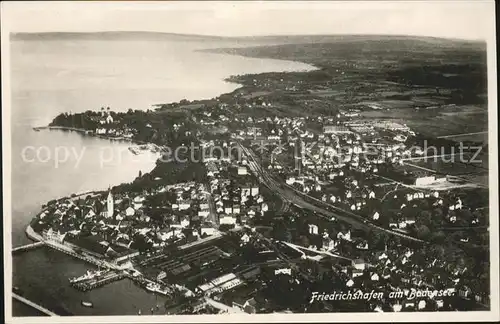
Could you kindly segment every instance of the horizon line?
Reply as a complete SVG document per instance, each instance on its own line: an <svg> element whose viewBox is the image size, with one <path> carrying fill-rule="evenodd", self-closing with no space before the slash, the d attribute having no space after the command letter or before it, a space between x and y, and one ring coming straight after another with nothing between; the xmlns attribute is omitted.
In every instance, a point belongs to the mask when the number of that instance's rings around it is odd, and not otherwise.
<svg viewBox="0 0 500 324"><path fill-rule="evenodd" d="M368 33L349 33L327 34L320 33L316 34L277 34L255 35L241 35L235 36L204 34L194 34L170 32L141 30L103 30L101 31L43 31L39 32L33 31L23 31L17 32L11 31L9 35L25 35L48 34L92 34L115 33L143 33L182 36L213 38L226 39L251 38L290 37L305 37L310 36L314 37L327 36L373 36L396 37L414 37L448 40L452 40L470 42L486 42L486 40L477 38L471 39L454 37L408 34L384 34L376 33L372 34Z"/></svg>

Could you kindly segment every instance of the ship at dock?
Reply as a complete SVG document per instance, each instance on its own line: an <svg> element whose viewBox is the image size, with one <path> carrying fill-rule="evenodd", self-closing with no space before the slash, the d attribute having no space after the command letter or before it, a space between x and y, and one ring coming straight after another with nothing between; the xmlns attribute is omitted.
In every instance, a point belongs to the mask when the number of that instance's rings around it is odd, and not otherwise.
<svg viewBox="0 0 500 324"><path fill-rule="evenodd" d="M98 270L96 271L88 271L83 275L79 277L70 278L69 280L71 284L75 284L83 281L92 279L101 275L103 272L102 270Z"/></svg>
<svg viewBox="0 0 500 324"><path fill-rule="evenodd" d="M162 288L159 284L151 282L146 287L147 290L151 292L158 293L164 295L168 295L169 291L167 288Z"/></svg>

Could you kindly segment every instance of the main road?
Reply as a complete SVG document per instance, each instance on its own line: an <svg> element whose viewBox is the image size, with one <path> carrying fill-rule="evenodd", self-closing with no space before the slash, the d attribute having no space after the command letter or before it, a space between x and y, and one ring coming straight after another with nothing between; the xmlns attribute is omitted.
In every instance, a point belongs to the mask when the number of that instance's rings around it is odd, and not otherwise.
<svg viewBox="0 0 500 324"><path fill-rule="evenodd" d="M336 218L340 219L358 228L367 230L373 229L403 238L411 241L423 243L425 241L378 226L372 223L364 217L333 205L327 203L303 193L288 185L280 183L267 173L257 161L256 157L252 150L245 147L241 143L237 142L244 153L248 158L248 163L250 168L256 175L263 184L286 200L301 208L310 210L316 212L318 216L322 217L329 220Z"/></svg>

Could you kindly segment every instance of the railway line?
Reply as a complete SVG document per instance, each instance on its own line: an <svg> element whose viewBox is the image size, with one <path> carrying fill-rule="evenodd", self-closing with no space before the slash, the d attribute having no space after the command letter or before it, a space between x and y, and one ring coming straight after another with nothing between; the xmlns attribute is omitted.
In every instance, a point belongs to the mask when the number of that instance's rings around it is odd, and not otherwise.
<svg viewBox="0 0 500 324"><path fill-rule="evenodd" d="M285 200L289 201L298 207L314 211L321 217L330 220L334 217L338 218L359 228L366 229L375 229L382 232L416 242L422 243L425 241L400 233L375 225L361 216L351 212L329 204L299 191L288 185L279 183L262 168L258 162L253 152L238 142L242 150L249 158L249 166L263 184L267 186L271 190L278 194Z"/></svg>

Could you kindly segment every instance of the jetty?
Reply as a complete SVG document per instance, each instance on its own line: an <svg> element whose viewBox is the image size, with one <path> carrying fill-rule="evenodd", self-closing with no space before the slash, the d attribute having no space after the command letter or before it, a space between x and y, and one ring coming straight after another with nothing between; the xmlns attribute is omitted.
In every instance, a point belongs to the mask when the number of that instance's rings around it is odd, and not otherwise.
<svg viewBox="0 0 500 324"><path fill-rule="evenodd" d="M97 258L91 255L82 253L78 253L74 251L71 247L63 245L63 244L49 240L45 240L44 243L49 247L53 249L74 257L81 260L97 266L103 268L113 269L118 270L122 270L116 265L111 263Z"/></svg>
<svg viewBox="0 0 500 324"><path fill-rule="evenodd" d="M58 130L71 131L78 132L86 134L90 134L94 133L90 130L86 130L86 129L72 127L62 126L37 126L31 128L35 131L46 130Z"/></svg>
<svg viewBox="0 0 500 324"><path fill-rule="evenodd" d="M29 244L28 244L21 246L16 247L12 249L12 254L17 253L18 253L34 249L38 247L40 247L44 245L44 242L38 241L40 242L36 242Z"/></svg>
<svg viewBox="0 0 500 324"><path fill-rule="evenodd" d="M120 280L128 276L123 272L108 271L99 276L93 277L87 280L71 284L75 288L82 291L88 291L102 286L109 283Z"/></svg>
<svg viewBox="0 0 500 324"><path fill-rule="evenodd" d="M13 292L12 293L12 297L17 300L41 312L49 316L59 316L51 311L17 294Z"/></svg>

